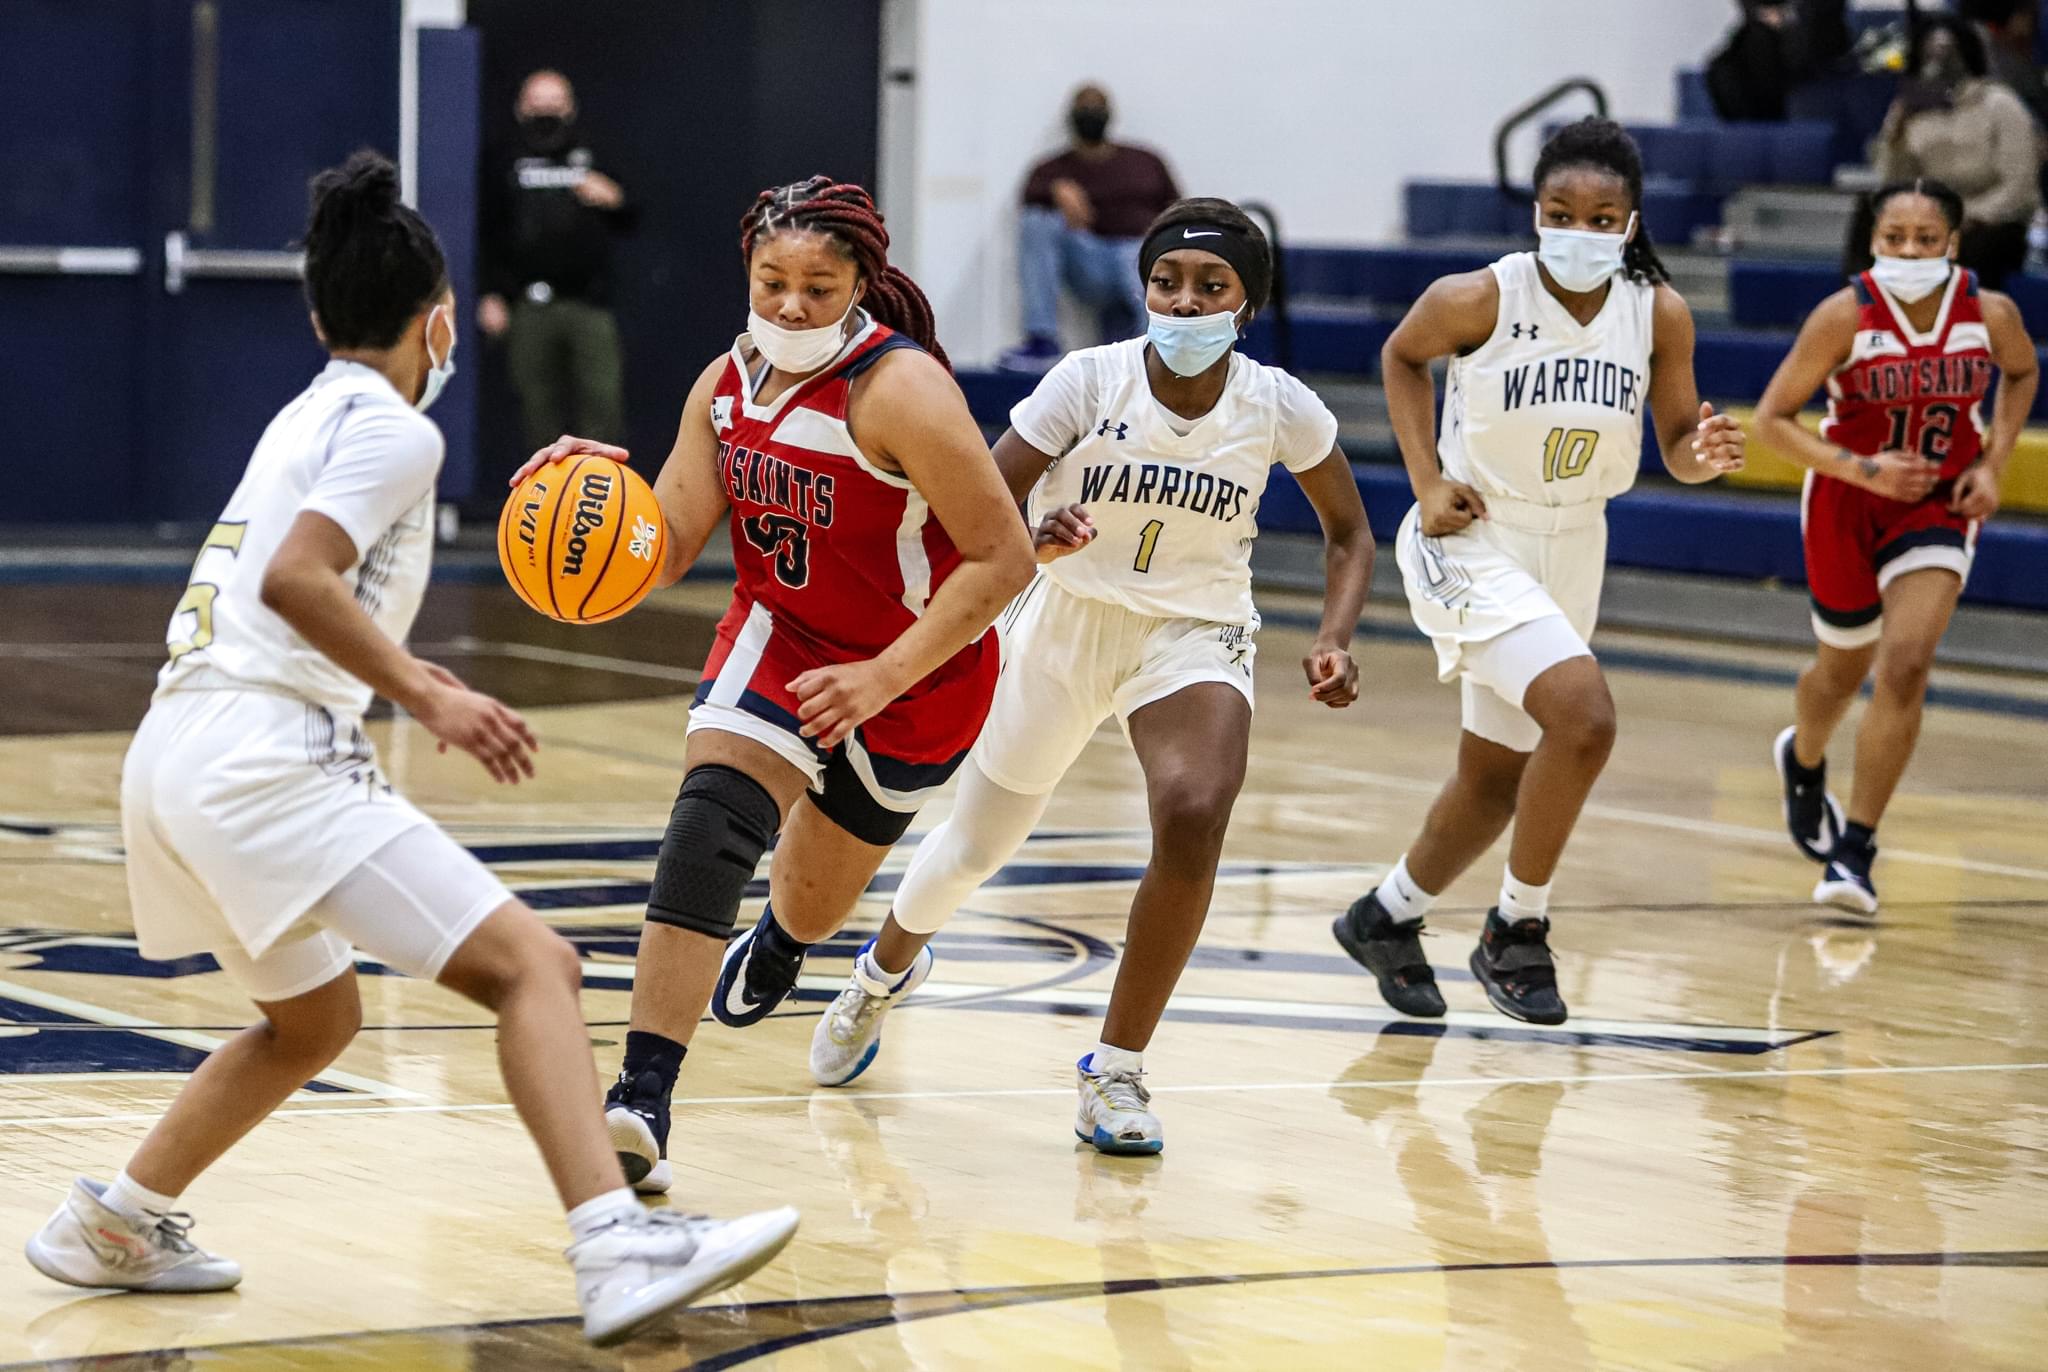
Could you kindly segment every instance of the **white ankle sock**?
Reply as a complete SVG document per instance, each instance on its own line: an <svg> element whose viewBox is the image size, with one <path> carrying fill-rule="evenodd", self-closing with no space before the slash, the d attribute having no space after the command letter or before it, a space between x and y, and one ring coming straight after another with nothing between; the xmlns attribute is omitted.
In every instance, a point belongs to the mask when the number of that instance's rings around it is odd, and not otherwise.
<svg viewBox="0 0 2048 1372"><path fill-rule="evenodd" d="M103 1204L119 1213L132 1218L140 1219L146 1216L161 1216L173 1210L177 1198L150 1190L136 1183L124 1169L107 1188L101 1198Z"/></svg>
<svg viewBox="0 0 2048 1372"><path fill-rule="evenodd" d="M1421 920L1434 904L1438 896L1422 890L1408 872L1405 853L1377 887L1377 895L1381 905L1396 923Z"/></svg>
<svg viewBox="0 0 2048 1372"><path fill-rule="evenodd" d="M1525 919L1541 919L1546 917L1551 888L1551 884L1536 885L1520 881L1510 870L1504 870L1504 879L1499 900L1499 907L1502 918L1510 923Z"/></svg>
<svg viewBox="0 0 2048 1372"><path fill-rule="evenodd" d="M1096 1073L1106 1073L1112 1071L1139 1072L1143 1070L1142 1053L1119 1048L1098 1040L1087 1060L1087 1070Z"/></svg>
<svg viewBox="0 0 2048 1372"><path fill-rule="evenodd" d="M871 996L888 996L905 977L910 969L893 972L883 968L873 954L871 949L857 956L854 966L854 978L864 991Z"/></svg>
<svg viewBox="0 0 2048 1372"><path fill-rule="evenodd" d="M642 1213L643 1207L630 1188L622 1187L602 1193L584 1202L568 1212L567 1221L573 1241L579 1241L610 1225Z"/></svg>

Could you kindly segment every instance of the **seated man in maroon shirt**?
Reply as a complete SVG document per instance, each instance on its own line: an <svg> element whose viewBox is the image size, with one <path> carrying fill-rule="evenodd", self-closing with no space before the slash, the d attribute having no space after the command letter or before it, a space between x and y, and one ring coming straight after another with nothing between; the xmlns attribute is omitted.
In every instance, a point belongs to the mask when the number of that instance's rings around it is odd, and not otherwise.
<svg viewBox="0 0 2048 1372"><path fill-rule="evenodd" d="M1164 161L1147 149L1112 143L1105 138L1112 110L1107 92L1091 83L1075 91L1069 113L1072 146L1034 167L1024 189L1019 251L1023 344L1004 353L998 364L1008 369L1044 372L1063 354L1057 338L1058 295L1062 285L1098 314L1106 341L1135 336L1144 326L1144 290L1137 271L1137 250L1152 219L1180 196Z"/></svg>

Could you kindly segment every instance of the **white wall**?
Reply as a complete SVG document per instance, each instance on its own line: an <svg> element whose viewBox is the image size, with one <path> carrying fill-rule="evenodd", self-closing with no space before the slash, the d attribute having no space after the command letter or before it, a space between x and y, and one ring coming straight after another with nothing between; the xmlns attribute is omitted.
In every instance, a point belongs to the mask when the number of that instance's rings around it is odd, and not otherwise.
<svg viewBox="0 0 2048 1372"><path fill-rule="evenodd" d="M1501 117L1557 80L1586 74L1607 88L1615 117L1643 121L1672 117L1674 70L1702 64L1736 17L1729 0L1115 0L887 0L892 49L915 52L912 97L883 96L884 206L901 246L896 256L933 298L947 348L961 364L981 364L1015 339L1015 203L1028 166L1063 143L1067 93L1083 80L1100 80L1116 103L1113 138L1150 145L1166 156L1185 192L1268 201L1293 242L1368 243L1401 235L1401 183L1415 177L1491 178L1491 132ZM1534 158L1533 140L1516 164L1524 173Z"/></svg>

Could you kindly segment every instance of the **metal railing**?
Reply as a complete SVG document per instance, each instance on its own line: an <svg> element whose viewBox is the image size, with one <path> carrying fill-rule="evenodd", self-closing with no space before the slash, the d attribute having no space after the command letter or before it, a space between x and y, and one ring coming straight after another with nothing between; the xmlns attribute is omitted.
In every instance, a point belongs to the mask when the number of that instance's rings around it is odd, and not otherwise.
<svg viewBox="0 0 2048 1372"><path fill-rule="evenodd" d="M1522 126L1547 111L1551 105L1574 92L1583 91L1592 97L1596 115L1607 116L1609 106L1605 90L1591 78L1577 77L1560 82L1508 115L1494 133L1494 159L1496 187L1505 198L1526 200L1534 197L1534 189L1510 182L1508 165L1508 145L1513 134Z"/></svg>

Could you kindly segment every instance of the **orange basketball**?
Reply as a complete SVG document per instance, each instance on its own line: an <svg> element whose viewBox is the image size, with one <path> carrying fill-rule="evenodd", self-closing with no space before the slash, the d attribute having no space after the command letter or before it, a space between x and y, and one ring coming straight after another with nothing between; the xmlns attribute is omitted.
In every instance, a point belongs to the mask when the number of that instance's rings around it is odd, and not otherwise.
<svg viewBox="0 0 2048 1372"><path fill-rule="evenodd" d="M497 541L501 566L514 591L533 609L563 623L590 624L612 619L638 604L654 586L664 560L666 527L655 496L646 481L631 469L602 457L576 456L541 467L513 490L501 515Z"/></svg>

